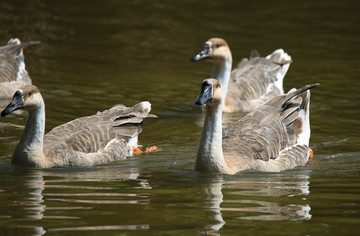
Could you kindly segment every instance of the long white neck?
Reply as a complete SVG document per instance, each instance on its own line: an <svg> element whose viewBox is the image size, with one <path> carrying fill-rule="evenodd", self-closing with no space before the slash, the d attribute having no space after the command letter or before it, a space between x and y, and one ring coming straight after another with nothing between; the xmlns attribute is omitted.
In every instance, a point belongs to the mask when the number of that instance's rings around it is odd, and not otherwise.
<svg viewBox="0 0 360 236"><path fill-rule="evenodd" d="M211 77L217 79L220 83L222 89L222 93L225 98L226 96L231 75L232 63L232 59L231 54L224 62L220 63L214 63L214 65ZM225 99L222 100L225 101Z"/></svg>
<svg viewBox="0 0 360 236"><path fill-rule="evenodd" d="M222 143L222 104L214 107L207 106L205 120L200 143L197 155L195 170L200 171L212 172L223 173L229 173L231 172L225 161L223 154Z"/></svg>
<svg viewBox="0 0 360 236"><path fill-rule="evenodd" d="M12 164L19 164L36 167L44 167L43 143L45 128L45 106L43 102L38 109L29 112L29 114L23 134L15 150L13 157Z"/></svg>

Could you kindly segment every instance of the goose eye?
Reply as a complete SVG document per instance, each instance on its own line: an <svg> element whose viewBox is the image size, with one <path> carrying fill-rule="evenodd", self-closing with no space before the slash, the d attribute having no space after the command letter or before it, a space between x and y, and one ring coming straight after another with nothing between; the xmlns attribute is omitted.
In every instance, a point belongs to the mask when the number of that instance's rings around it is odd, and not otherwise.
<svg viewBox="0 0 360 236"><path fill-rule="evenodd" d="M220 44L216 44L216 46L218 49L221 45Z"/></svg>
<svg viewBox="0 0 360 236"><path fill-rule="evenodd" d="M32 92L30 92L28 93L29 97L32 96Z"/></svg>

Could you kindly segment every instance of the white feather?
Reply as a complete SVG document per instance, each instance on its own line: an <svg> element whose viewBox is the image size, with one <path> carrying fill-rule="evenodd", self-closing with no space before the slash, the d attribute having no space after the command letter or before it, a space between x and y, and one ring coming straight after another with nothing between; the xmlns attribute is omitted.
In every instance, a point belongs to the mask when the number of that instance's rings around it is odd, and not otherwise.
<svg viewBox="0 0 360 236"><path fill-rule="evenodd" d="M297 141L298 144L304 144L308 146L309 146L309 141L311 132L310 128L310 124L309 113L310 104L307 105L307 109L306 111L302 109L300 110L299 114L299 118L301 118L302 122L302 132L299 136L298 140ZM308 91L307 90L309 102L310 100L310 91Z"/></svg>
<svg viewBox="0 0 360 236"><path fill-rule="evenodd" d="M290 63L285 63L287 64L282 65L281 69L277 72L275 76L276 76L277 80L274 84L275 84L275 88L276 86L281 92L281 94L284 93L283 88L283 80L290 65ZM280 55L279 62L283 61L291 61L291 57L282 49L277 49L271 54L266 57L266 59L271 59L272 56L276 54L278 54ZM270 84L267 89L267 93L270 88L271 90L272 85L273 84Z"/></svg>

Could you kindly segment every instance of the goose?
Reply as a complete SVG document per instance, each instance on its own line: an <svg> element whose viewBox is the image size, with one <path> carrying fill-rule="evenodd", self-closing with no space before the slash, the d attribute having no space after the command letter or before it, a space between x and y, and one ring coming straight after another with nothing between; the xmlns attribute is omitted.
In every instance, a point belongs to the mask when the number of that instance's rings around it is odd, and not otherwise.
<svg viewBox="0 0 360 236"><path fill-rule="evenodd" d="M23 49L29 46L39 44L39 41L32 41L21 43L20 39L15 38L8 41L7 45L0 47L0 99L10 99L16 90L22 87L32 84L31 78L29 77L28 73L25 68Z"/></svg>
<svg viewBox="0 0 360 236"><path fill-rule="evenodd" d="M200 94L195 102L198 105L206 104L206 112L205 119L195 165L195 170L202 172L212 172L226 174L234 174L240 171L247 170L254 170L268 172L278 172L283 170L305 165L312 154L312 150L309 148L310 128L309 117L310 95L310 89L320 84L314 84L308 85L300 89L292 89L286 94L276 96L243 117L222 135L222 120L223 98L220 82L212 78L203 81Z"/></svg>
<svg viewBox="0 0 360 236"><path fill-rule="evenodd" d="M204 45L201 51L190 60L194 62L203 60L211 62L214 64L211 77L220 81L222 92L226 99L223 100L224 104L223 109L224 112L249 112L273 97L284 93L283 88L283 79L291 63L291 57L281 49L276 50L271 54L264 58L255 50L251 52L250 59L244 58L232 72L232 56L230 48L226 41L221 38L210 38ZM203 110L195 106L194 110Z"/></svg>
<svg viewBox="0 0 360 236"><path fill-rule="evenodd" d="M12 164L40 168L61 167L65 166L88 167L95 165L108 163L112 161L123 159L133 154L133 149L137 148L138 135L142 130L142 123L145 118L157 117L149 113L151 109L151 104L146 101L139 103L132 107L127 107L123 105L116 105L109 109L102 112L98 112L94 115L79 118L56 127L44 135L45 125L45 106L44 101L39 89L34 85L29 85L16 91L11 102L1 113L2 118L17 109L22 109L28 112L29 114L23 134L13 154L12 160Z"/></svg>

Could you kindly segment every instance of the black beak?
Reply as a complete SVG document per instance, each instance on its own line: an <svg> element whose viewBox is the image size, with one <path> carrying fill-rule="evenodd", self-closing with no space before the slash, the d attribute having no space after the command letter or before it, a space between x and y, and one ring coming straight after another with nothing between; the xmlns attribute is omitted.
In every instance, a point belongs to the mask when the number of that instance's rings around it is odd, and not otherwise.
<svg viewBox="0 0 360 236"><path fill-rule="evenodd" d="M209 46L205 45L199 53L192 58L190 59L193 63L194 62L202 60L209 58L209 56L211 53L211 48Z"/></svg>
<svg viewBox="0 0 360 236"><path fill-rule="evenodd" d="M3 117L9 114L14 111L19 109L23 107L23 101L22 96L20 92L16 92L12 100L5 109L1 112L1 116Z"/></svg>
<svg viewBox="0 0 360 236"><path fill-rule="evenodd" d="M213 98L213 85L211 81L205 80L202 85L201 91L198 97L195 102L196 105L202 105L209 101L211 101Z"/></svg>

